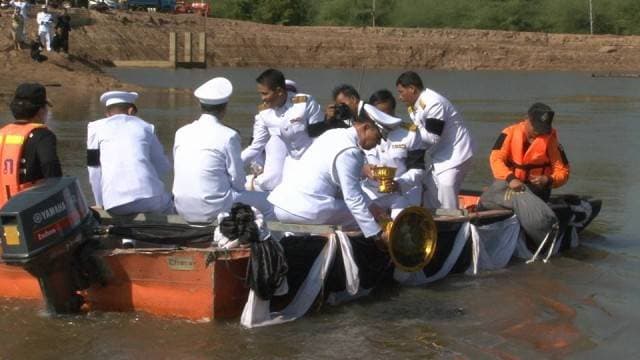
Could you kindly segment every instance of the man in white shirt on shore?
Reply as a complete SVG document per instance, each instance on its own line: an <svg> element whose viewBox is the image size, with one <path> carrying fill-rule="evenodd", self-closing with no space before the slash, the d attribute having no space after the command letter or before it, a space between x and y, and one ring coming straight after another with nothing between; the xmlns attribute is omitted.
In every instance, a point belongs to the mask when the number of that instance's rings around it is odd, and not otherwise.
<svg viewBox="0 0 640 360"><path fill-rule="evenodd" d="M54 21L53 15L48 11L48 5L42 5L42 11L38 13L36 18L38 26L38 35L40 39L41 44L45 47L47 51L51 51L52 39L53 35Z"/></svg>

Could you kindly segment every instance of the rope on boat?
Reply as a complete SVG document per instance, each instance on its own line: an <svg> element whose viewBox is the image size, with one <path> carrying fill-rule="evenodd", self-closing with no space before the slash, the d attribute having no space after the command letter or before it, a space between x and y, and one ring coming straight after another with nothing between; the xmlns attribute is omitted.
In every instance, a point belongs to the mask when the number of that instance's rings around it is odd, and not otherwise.
<svg viewBox="0 0 640 360"><path fill-rule="evenodd" d="M554 234L551 245L548 252L546 256L543 260L544 263L547 263L549 258L552 254L557 240L558 230L559 228L558 223L555 223L552 228L547 234L541 243L531 259L527 260L526 263L527 265L536 261L544 246L552 233Z"/></svg>

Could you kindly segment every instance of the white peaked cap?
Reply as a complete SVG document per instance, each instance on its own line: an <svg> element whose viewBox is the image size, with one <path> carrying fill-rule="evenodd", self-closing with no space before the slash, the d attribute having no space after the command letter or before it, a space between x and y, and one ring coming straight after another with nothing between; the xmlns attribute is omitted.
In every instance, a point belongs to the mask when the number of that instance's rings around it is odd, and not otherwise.
<svg viewBox="0 0 640 360"><path fill-rule="evenodd" d="M287 78L284 82L284 84L287 89L287 91L291 91L292 89L295 93L296 92L298 91L298 85L295 81L288 79Z"/></svg>
<svg viewBox="0 0 640 360"><path fill-rule="evenodd" d="M216 77L203 84L194 91L194 94L202 104L211 105L217 105L227 103L233 91L233 87L230 81L223 77Z"/></svg>
<svg viewBox="0 0 640 360"><path fill-rule="evenodd" d="M370 104L364 104L364 110L367 114L376 124L376 125L381 126L388 129L391 129L399 125L402 121L402 119L392 116L380 110L374 106Z"/></svg>
<svg viewBox="0 0 640 360"><path fill-rule="evenodd" d="M101 95L100 100L105 106L109 106L114 104L123 103L127 103L134 104L138 97L138 93L134 92L116 91L109 91Z"/></svg>

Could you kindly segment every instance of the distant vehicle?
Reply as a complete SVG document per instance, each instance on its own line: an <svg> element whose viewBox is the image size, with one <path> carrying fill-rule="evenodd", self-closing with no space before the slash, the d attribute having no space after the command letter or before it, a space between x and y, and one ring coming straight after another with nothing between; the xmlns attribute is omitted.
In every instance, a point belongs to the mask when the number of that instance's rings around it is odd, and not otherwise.
<svg viewBox="0 0 640 360"><path fill-rule="evenodd" d="M209 4L204 2L186 2L182 0L178 0L176 3L175 10L176 13L197 13L201 15L206 14L208 17L209 11Z"/></svg>
<svg viewBox="0 0 640 360"><path fill-rule="evenodd" d="M199 13L199 14L204 16L208 16L209 12L209 4L204 2L194 2L192 3L191 4L191 12L195 13Z"/></svg>
<svg viewBox="0 0 640 360"><path fill-rule="evenodd" d="M176 0L128 0L127 4L128 8L133 10L140 9L148 9L153 8L159 11L164 11L173 12L176 7Z"/></svg>
<svg viewBox="0 0 640 360"><path fill-rule="evenodd" d="M116 9L120 8L120 3L116 0L89 0L88 3L90 9L95 9L101 11L107 10L110 9Z"/></svg>

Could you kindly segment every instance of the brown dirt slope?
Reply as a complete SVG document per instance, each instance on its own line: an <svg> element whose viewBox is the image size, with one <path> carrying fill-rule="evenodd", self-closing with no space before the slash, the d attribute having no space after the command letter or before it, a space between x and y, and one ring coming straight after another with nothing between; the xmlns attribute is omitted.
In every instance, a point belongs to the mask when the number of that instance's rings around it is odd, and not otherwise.
<svg viewBox="0 0 640 360"><path fill-rule="evenodd" d="M80 9L71 9L75 28L71 35L71 57L54 56L48 64L35 64L29 61L26 51L19 53L10 50L9 31L10 20L6 12L0 19L0 61L8 65L0 69L0 81L30 78L75 83L79 86L90 84L113 86L95 65L110 65L115 60L168 60L168 32L177 31L179 41L183 40L182 31L199 32L206 28L208 45L207 58L208 66L255 67L276 66L280 67L341 68L379 68L493 70L572 70L606 72L640 72L640 36L599 36L468 30L384 28L318 27L289 27L211 18L206 19L195 15L181 15L120 12L102 13ZM31 20L27 26L31 34L35 34L35 21ZM179 49L179 61L183 52Z"/></svg>

